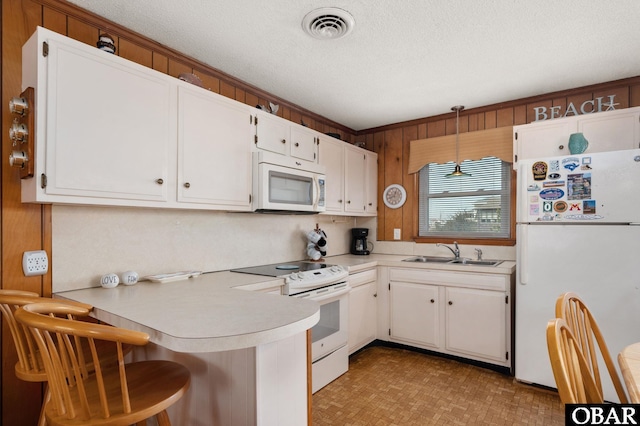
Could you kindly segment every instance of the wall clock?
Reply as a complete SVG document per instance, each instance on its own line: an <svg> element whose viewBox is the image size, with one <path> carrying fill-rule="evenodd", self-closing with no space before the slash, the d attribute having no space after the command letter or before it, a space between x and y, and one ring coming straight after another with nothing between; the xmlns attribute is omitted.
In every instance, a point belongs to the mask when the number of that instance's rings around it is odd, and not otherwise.
<svg viewBox="0 0 640 426"><path fill-rule="evenodd" d="M401 185L397 184L391 184L384 190L383 195L383 200L385 205L390 208L394 209L399 208L405 203L406 199L406 191Z"/></svg>

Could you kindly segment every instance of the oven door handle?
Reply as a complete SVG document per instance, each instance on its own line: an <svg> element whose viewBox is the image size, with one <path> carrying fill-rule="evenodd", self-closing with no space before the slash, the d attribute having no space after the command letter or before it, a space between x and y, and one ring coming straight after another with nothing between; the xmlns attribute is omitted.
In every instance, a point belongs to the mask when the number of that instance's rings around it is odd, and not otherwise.
<svg viewBox="0 0 640 426"><path fill-rule="evenodd" d="M340 290L333 292L331 292L325 295L312 298L311 300L318 302L323 301L341 296L348 293L351 289L351 287L347 285L346 287Z"/></svg>

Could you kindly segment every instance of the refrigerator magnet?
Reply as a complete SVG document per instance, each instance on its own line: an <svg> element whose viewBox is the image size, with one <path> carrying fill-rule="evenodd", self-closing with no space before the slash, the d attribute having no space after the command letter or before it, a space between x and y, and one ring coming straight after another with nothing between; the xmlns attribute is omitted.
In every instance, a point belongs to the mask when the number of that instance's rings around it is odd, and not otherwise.
<svg viewBox="0 0 640 426"><path fill-rule="evenodd" d="M532 168L533 178L537 181L546 179L548 167L546 162L538 161L533 164Z"/></svg>

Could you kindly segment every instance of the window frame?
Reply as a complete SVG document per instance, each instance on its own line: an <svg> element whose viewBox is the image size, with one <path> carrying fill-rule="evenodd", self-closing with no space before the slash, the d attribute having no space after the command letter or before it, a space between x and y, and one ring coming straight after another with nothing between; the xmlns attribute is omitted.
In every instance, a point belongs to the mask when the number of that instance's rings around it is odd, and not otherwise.
<svg viewBox="0 0 640 426"><path fill-rule="evenodd" d="M517 177L515 170L511 167L510 172L511 185L510 192L510 213L509 236L502 238L483 238L467 236L463 237L433 236L423 236L417 235L419 233L419 217L420 213L419 192L420 191L419 184L420 182L419 173L414 173L414 199L418 201L414 203L413 214L414 222L413 227L417 236L413 236L413 241L417 243L452 243L454 240L461 244L472 244L502 246L515 246L516 220L516 199Z"/></svg>

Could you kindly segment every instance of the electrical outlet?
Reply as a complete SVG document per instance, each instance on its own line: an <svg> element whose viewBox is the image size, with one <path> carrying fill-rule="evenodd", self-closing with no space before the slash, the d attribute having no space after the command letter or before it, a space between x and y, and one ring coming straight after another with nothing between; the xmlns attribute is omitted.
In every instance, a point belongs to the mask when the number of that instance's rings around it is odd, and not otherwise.
<svg viewBox="0 0 640 426"><path fill-rule="evenodd" d="M23 271L25 276L30 276L43 275L48 272L48 257L46 251L42 250L36 251L28 251L24 252L22 261Z"/></svg>
<svg viewBox="0 0 640 426"><path fill-rule="evenodd" d="M394 228L394 240L400 240L401 238L401 229L397 228Z"/></svg>

